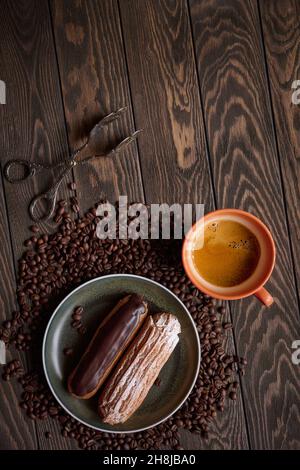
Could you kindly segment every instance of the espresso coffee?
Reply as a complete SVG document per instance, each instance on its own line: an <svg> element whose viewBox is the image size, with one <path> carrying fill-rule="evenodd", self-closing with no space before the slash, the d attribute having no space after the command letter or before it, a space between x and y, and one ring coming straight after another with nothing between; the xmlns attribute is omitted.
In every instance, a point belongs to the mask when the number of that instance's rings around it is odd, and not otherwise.
<svg viewBox="0 0 300 470"><path fill-rule="evenodd" d="M204 242L202 247L193 251L192 256L195 267L201 276L207 281L216 286L223 287L232 287L240 284L251 276L257 266L260 256L260 247L256 236L244 225L238 222L231 220L221 220L223 219L207 224L204 228Z"/></svg>

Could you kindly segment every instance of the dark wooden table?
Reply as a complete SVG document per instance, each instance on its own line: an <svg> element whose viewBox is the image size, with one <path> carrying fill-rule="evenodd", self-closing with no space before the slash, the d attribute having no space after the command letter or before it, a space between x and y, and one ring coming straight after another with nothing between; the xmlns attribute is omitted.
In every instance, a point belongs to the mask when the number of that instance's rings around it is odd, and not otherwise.
<svg viewBox="0 0 300 470"><path fill-rule="evenodd" d="M300 337L299 306L300 258L299 184L300 168L300 106L292 103L292 83L300 77L300 2L295 0L165 0L53 0L0 0L0 79L7 83L6 105L0 105L0 147L2 168L9 159L19 156L48 163L58 162L79 145L86 132L99 117L126 104L130 109L119 124L113 125L108 137L118 141L136 128L145 129L139 140L117 159L103 160L73 173L82 213L103 196L114 202L120 194L127 194L130 201L204 203L206 212L214 208L233 207L248 210L262 219L272 230L278 249L276 268L268 286L276 302L268 311L254 298L233 302L227 307L235 327L226 347L247 358L248 364L237 402L230 402L212 424L208 442L184 432L181 440L186 449L300 449L300 366L291 364L292 342ZM15 295L17 260L23 251L23 242L30 234L27 208L32 195L46 188L48 180L37 178L16 187L0 179L0 261L0 318L9 317L16 304ZM8 449L63 449L75 447L60 435L53 422L31 424L20 411L18 386L0 382L0 447ZM60 188L60 198L68 195L67 180ZM55 436L51 441L44 438L46 428ZM54 230L53 223L43 223L43 230Z"/></svg>

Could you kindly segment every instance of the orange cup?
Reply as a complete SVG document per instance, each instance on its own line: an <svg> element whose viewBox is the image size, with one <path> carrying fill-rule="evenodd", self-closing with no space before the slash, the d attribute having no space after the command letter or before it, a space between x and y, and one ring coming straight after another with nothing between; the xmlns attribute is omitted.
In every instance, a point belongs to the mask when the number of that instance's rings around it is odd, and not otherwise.
<svg viewBox="0 0 300 470"><path fill-rule="evenodd" d="M183 265L187 275L193 284L201 291L215 298L226 300L234 300L244 298L254 294L264 305L269 306L273 303L273 298L264 286L270 277L274 267L276 255L275 243L269 230L258 218L247 212L236 209L222 209L209 213L195 223L186 236L183 244L182 253L182 257ZM256 237L260 246L260 257L256 268L249 278L240 284L230 287L222 287L216 286L210 283L203 278L195 267L192 254L195 248L195 244L199 237L199 230L203 235L206 224L216 222L223 219L236 221L246 226Z"/></svg>

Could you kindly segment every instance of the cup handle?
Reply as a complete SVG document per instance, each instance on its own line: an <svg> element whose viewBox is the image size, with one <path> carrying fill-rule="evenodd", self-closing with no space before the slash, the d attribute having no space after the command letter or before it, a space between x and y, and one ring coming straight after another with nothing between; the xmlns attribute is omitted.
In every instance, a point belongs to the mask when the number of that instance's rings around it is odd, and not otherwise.
<svg viewBox="0 0 300 470"><path fill-rule="evenodd" d="M254 295L266 306L269 307L274 301L273 297L270 294L264 287L263 287L256 291Z"/></svg>

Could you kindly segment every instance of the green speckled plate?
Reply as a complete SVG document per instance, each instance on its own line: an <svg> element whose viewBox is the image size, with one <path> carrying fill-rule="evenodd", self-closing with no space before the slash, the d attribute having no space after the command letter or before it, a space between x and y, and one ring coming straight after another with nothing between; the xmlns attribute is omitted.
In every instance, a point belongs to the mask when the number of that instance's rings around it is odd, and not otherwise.
<svg viewBox="0 0 300 470"><path fill-rule="evenodd" d="M140 431L154 426L165 420L171 415L183 404L193 387L198 374L200 363L200 347L198 334L193 321L188 311L181 301L170 291L160 284L140 276L117 274L102 277L91 280L77 288L66 297L56 309L50 320L45 333L42 352L44 369L48 383L53 393L60 404L67 412L79 421L92 428L107 432L123 433ZM127 422L113 426L103 423L97 413L97 399L99 394L89 400L78 400L67 392L67 377L85 349L101 319L108 314L117 301L127 293L139 293L149 302L150 312L167 311L176 315L181 324L182 330L179 343L170 358L161 371L159 386L154 385L143 403ZM80 305L84 307L83 321L87 329L87 333L81 337L71 326L71 316L74 308ZM65 347L72 347L74 351L73 355L67 357L62 353Z"/></svg>

